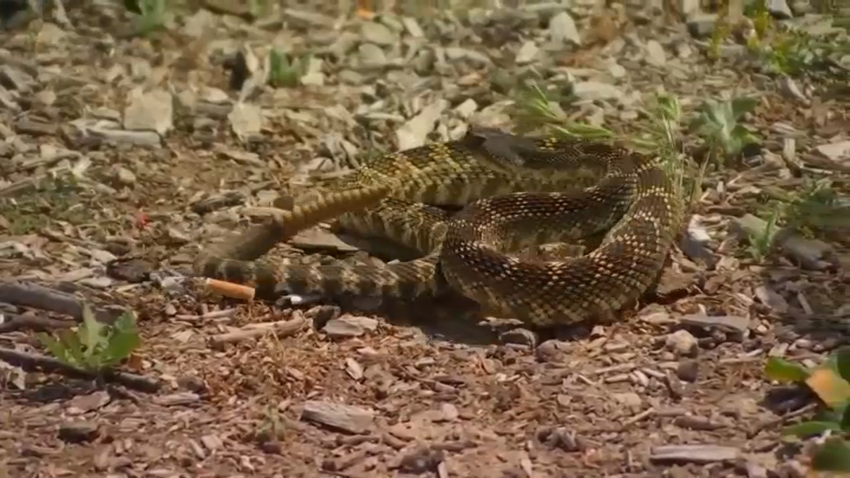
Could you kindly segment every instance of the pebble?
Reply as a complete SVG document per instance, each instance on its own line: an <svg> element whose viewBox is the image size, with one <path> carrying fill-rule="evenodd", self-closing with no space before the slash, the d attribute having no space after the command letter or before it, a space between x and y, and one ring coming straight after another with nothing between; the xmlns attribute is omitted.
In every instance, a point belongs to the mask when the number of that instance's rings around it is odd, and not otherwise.
<svg viewBox="0 0 850 478"><path fill-rule="evenodd" d="M383 50L378 46L372 43L363 43L358 48L358 54L361 61L361 65L365 68L380 68L384 66L389 62Z"/></svg>
<svg viewBox="0 0 850 478"><path fill-rule="evenodd" d="M534 41L526 41L520 48L516 55L515 62L520 65L532 63L540 50Z"/></svg>
<svg viewBox="0 0 850 478"><path fill-rule="evenodd" d="M687 360L683 360L679 362L676 371L677 376L680 380L691 383L695 382L697 380L699 373L699 362L696 360L691 359Z"/></svg>
<svg viewBox="0 0 850 478"><path fill-rule="evenodd" d="M556 42L565 43L572 43L576 45L581 45L581 38L574 20L567 12L562 11L551 17L549 24L549 34L551 39Z"/></svg>
<svg viewBox="0 0 850 478"><path fill-rule="evenodd" d="M358 316L345 315L340 317L328 320L322 330L326 334L332 338L350 338L359 336L377 329L378 323L376 319Z"/></svg>
<svg viewBox="0 0 850 478"><path fill-rule="evenodd" d="M582 100L617 100L623 97L623 94L617 86L607 83L591 81L585 82L578 82L573 85L573 93Z"/></svg>
<svg viewBox="0 0 850 478"><path fill-rule="evenodd" d="M679 356L688 357L695 357L698 353L699 347L697 339L692 334L686 330L679 330L666 336L665 344L666 348Z"/></svg>
<svg viewBox="0 0 850 478"><path fill-rule="evenodd" d="M366 432L372 427L374 419L374 412L366 408L332 402L311 400L304 403L303 409L301 415L301 420L318 423L345 432L354 434Z"/></svg>
<svg viewBox="0 0 850 478"><path fill-rule="evenodd" d="M655 40L651 40L646 43L647 62L653 66L662 67L666 66L666 53L660 43Z"/></svg>
<svg viewBox="0 0 850 478"><path fill-rule="evenodd" d="M391 46L398 42L398 37L386 26L384 24L372 22L364 22L361 26L361 34L363 39L367 42L382 46Z"/></svg>

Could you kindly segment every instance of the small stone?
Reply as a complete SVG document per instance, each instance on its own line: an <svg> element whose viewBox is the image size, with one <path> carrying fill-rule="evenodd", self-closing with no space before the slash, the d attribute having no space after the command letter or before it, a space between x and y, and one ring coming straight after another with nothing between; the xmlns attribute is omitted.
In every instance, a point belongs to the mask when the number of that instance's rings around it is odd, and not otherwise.
<svg viewBox="0 0 850 478"><path fill-rule="evenodd" d="M787 312L789 308L789 305L785 299L779 294L773 290L763 285L761 285L755 288L754 294L762 304L766 305L772 309L775 313L783 314Z"/></svg>
<svg viewBox="0 0 850 478"><path fill-rule="evenodd" d="M648 63L654 66L660 67L664 67L666 64L666 54L663 48L660 43L654 40L649 40L646 45L646 51L647 55L646 59Z"/></svg>
<svg viewBox="0 0 850 478"><path fill-rule="evenodd" d="M834 161L845 160L850 160L850 140L821 145L815 147L815 150L827 158Z"/></svg>
<svg viewBox="0 0 850 478"><path fill-rule="evenodd" d="M370 22L365 22L361 24L361 34L364 40L368 42L383 46L391 46L397 43L398 39L395 33L391 31L388 27L380 23Z"/></svg>
<svg viewBox="0 0 850 478"><path fill-rule="evenodd" d="M692 383L695 382L698 377L699 367L699 362L695 360L682 360L677 367L676 374L678 378L684 381Z"/></svg>
<svg viewBox="0 0 850 478"><path fill-rule="evenodd" d="M627 73L626 69L622 66L615 62L609 63L608 70L609 74L614 78L618 78L617 79L625 77Z"/></svg>
<svg viewBox="0 0 850 478"><path fill-rule="evenodd" d="M92 128L88 130L92 135L97 136L108 142L118 144L126 144L144 146L157 146L161 145L161 137L158 133L151 131L137 131L121 130L101 128Z"/></svg>
<svg viewBox="0 0 850 478"><path fill-rule="evenodd" d="M615 393L611 394L612 398L617 401L624 406L636 411L640 410L642 406L642 400L638 394L631 392L627 392L625 393Z"/></svg>
<svg viewBox="0 0 850 478"><path fill-rule="evenodd" d="M790 19L794 16L792 11L786 0L768 0L767 5L767 9L771 15L778 19L783 20Z"/></svg>
<svg viewBox="0 0 850 478"><path fill-rule="evenodd" d="M80 415L103 407L111 401L109 394L104 391L99 391L88 395L80 395L75 397L69 402L67 410L67 415Z"/></svg>
<svg viewBox="0 0 850 478"><path fill-rule="evenodd" d="M738 419L742 419L755 414L759 412L759 406L756 400L751 397L746 396L742 394L725 395L717 404L723 414Z"/></svg>
<svg viewBox="0 0 850 478"><path fill-rule="evenodd" d="M749 318L741 316L709 316L698 314L682 316L679 320L681 324L717 329L740 336L742 336L748 330L749 324Z"/></svg>
<svg viewBox="0 0 850 478"><path fill-rule="evenodd" d="M425 144L428 136L434 129L443 112L451 105L448 101L441 99L430 104L424 108L415 116L406 122L396 130L396 141L399 150L404 150L414 148Z"/></svg>
<svg viewBox="0 0 850 478"><path fill-rule="evenodd" d="M680 11L682 15L686 18L690 17L691 15L700 12L700 0L680 0Z"/></svg>
<svg viewBox="0 0 850 478"><path fill-rule="evenodd" d="M670 334L666 338L665 345L667 349L675 353L679 356L689 357L693 357L697 355L699 348L698 341L691 333L686 330L679 330Z"/></svg>
<svg viewBox="0 0 850 478"><path fill-rule="evenodd" d="M579 34L574 20L567 12L561 11L552 17L549 23L549 35L553 41L564 43L570 42L576 45L581 45L581 38Z"/></svg>
<svg viewBox="0 0 850 478"><path fill-rule="evenodd" d="M358 48L358 54L361 65L365 68L380 68L384 66L388 63L388 59L382 49L378 46L372 43L363 43Z"/></svg>
<svg viewBox="0 0 850 478"><path fill-rule="evenodd" d="M171 93L162 89L146 92L136 89L129 94L128 105L124 112L124 128L128 130L145 131L155 131L160 135L165 135L173 126L173 99Z"/></svg>
<svg viewBox="0 0 850 478"><path fill-rule="evenodd" d="M524 328L514 328L499 335L499 339L504 343L523 345L533 348L537 345L538 339L537 335L533 332Z"/></svg>
<svg viewBox="0 0 850 478"><path fill-rule="evenodd" d="M708 37L713 31L718 18L717 14L695 14L687 21L687 28L692 37L699 39Z"/></svg>
<svg viewBox="0 0 850 478"><path fill-rule="evenodd" d="M415 448L403 456L398 466L399 470L404 473L420 475L428 472L435 471L445 458L445 453L441 450L422 445Z"/></svg>
<svg viewBox="0 0 850 478"><path fill-rule="evenodd" d="M441 417L440 417L442 421L446 421L448 422L457 420L459 416L459 412L453 404L449 403L443 403L440 407Z"/></svg>
<svg viewBox="0 0 850 478"><path fill-rule="evenodd" d="M134 173L128 169L124 167L116 165L113 169L113 176L116 183L120 186L129 186L135 184L136 180L136 177Z"/></svg>
<svg viewBox="0 0 850 478"><path fill-rule="evenodd" d="M233 131L240 139L244 141L252 137L260 135L264 121L262 110L259 106L249 103L241 102L236 104L228 115L228 119Z"/></svg>
<svg viewBox="0 0 850 478"><path fill-rule="evenodd" d="M341 317L329 320L321 330L331 338L350 338L362 335L368 331L374 331L377 327L379 321L366 317L346 315Z"/></svg>
<svg viewBox="0 0 850 478"><path fill-rule="evenodd" d="M168 395L154 397L152 400L156 404L164 406L175 406L193 404L200 401L200 397L198 394L191 392L179 392Z"/></svg>
<svg viewBox="0 0 850 478"><path fill-rule="evenodd" d="M551 339L543 342L536 348L536 358L542 362L556 362L562 359L566 353L568 353L571 347L569 343L562 341Z"/></svg>
<svg viewBox="0 0 850 478"><path fill-rule="evenodd" d="M528 64L534 61L539 49L534 41L526 41L520 48L516 55L515 62L520 65L524 64Z"/></svg>
<svg viewBox="0 0 850 478"><path fill-rule="evenodd" d="M365 408L352 406L343 404L312 400L305 403L302 411L301 420L315 422L339 430L350 433L363 433L371 428L374 420L374 412Z"/></svg>
<svg viewBox="0 0 850 478"><path fill-rule="evenodd" d="M583 100L618 100L622 98L623 94L618 87L612 84L593 81L578 82L573 85L573 94Z"/></svg>
<svg viewBox="0 0 850 478"><path fill-rule="evenodd" d="M2 65L0 68L0 84L18 92L24 94L30 93L32 89L37 85L36 81L33 77L21 70L8 65Z"/></svg>
<svg viewBox="0 0 850 478"><path fill-rule="evenodd" d="M309 10L285 9L283 13L287 20L294 25L297 25L303 27L311 27L321 29L332 29L335 22L334 18L315 12Z"/></svg>
<svg viewBox="0 0 850 478"><path fill-rule="evenodd" d="M77 443L90 442L96 439L100 434L100 430L99 425L93 422L86 421L62 423L58 432L59 439L71 443Z"/></svg>
<svg viewBox="0 0 850 478"><path fill-rule="evenodd" d="M737 448L717 445L667 445L654 448L651 451L650 460L654 462L679 462L705 464L714 462L731 461L737 459L740 453Z"/></svg>
<svg viewBox="0 0 850 478"><path fill-rule="evenodd" d="M410 35L412 37L416 38L420 38L424 37L424 33L421 27L418 23L416 19L411 17L403 17L401 20L404 27Z"/></svg>

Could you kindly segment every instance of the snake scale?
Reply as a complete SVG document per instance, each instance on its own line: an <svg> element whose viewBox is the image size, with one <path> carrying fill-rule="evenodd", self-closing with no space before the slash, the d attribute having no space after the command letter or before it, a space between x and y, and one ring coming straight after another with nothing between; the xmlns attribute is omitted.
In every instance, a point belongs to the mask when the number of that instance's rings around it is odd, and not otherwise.
<svg viewBox="0 0 850 478"><path fill-rule="evenodd" d="M253 226L234 239L201 252L193 266L197 275L255 286L257 297L272 298L285 293L331 296L347 294L408 299L454 291L474 300L494 316L517 318L534 327L570 324L594 318L607 318L645 292L657 277L676 236L683 206L671 180L656 159L600 142L514 135L488 128L476 128L458 141L426 145L373 159L332 185L322 198L280 213L264 224ZM386 238L419 251L423 256L412 261L378 265L353 265L341 262L329 265L277 264L256 260L279 242L316 223L335 218L342 228L363 236ZM554 258L516 254L542 244L561 244L566 252ZM583 255L583 248L570 246L593 234L603 235L599 246ZM446 212L445 207L460 208L459 213Z"/></svg>

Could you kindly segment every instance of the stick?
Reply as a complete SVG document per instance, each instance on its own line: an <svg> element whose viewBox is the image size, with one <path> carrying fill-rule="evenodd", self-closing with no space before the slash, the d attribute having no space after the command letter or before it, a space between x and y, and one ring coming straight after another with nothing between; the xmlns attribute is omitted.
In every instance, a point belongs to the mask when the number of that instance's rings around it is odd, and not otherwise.
<svg viewBox="0 0 850 478"><path fill-rule="evenodd" d="M4 333L21 330L52 331L52 330L68 328L77 324L71 321L54 319L38 316L8 314L4 314L7 321L0 323L0 333Z"/></svg>
<svg viewBox="0 0 850 478"><path fill-rule="evenodd" d="M54 372L72 377L90 379L97 379L99 373L80 369L48 356L27 353L5 348L0 348L0 359L29 372L35 371ZM137 390L153 393L159 390L160 384L158 380L130 373L106 369L99 375L107 381L115 382Z"/></svg>
<svg viewBox="0 0 850 478"><path fill-rule="evenodd" d="M216 348L224 344L260 337L268 333L272 333L279 337L284 337L296 334L308 321L299 314L296 318L286 321L282 321L259 324L254 324L249 328L244 328L237 331L213 336L209 338L209 343L211 347Z"/></svg>
<svg viewBox="0 0 850 478"><path fill-rule="evenodd" d="M13 305L37 308L71 316L78 321L82 320L82 303L73 295L68 293L29 283L6 282L0 284L0 302L5 302ZM119 313L91 308L97 321L110 325L114 323Z"/></svg>

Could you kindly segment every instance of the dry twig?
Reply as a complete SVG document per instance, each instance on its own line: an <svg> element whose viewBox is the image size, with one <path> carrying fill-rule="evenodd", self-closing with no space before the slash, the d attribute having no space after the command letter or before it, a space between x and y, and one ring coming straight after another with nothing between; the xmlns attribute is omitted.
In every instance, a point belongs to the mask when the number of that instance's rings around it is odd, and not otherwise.
<svg viewBox="0 0 850 478"><path fill-rule="evenodd" d="M211 347L219 347L224 344L260 337L268 333L272 333L279 337L283 337L293 335L303 328L307 321L300 313L295 318L287 321L281 321L258 324L255 324L237 331L217 335L210 337L209 342Z"/></svg>
<svg viewBox="0 0 850 478"><path fill-rule="evenodd" d="M5 348L0 348L0 358L10 364L21 368L29 372L36 371L53 372L76 378L95 379L100 376L106 381L118 383L137 390L153 393L159 390L161 384L157 380L130 373L106 369L99 373L97 372L79 369L54 358L36 354L27 353Z"/></svg>

